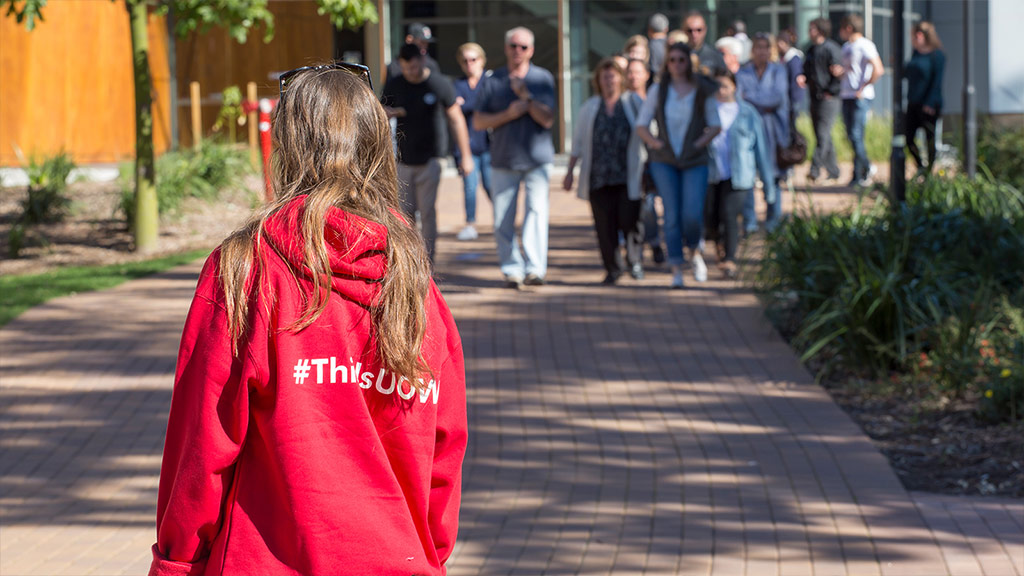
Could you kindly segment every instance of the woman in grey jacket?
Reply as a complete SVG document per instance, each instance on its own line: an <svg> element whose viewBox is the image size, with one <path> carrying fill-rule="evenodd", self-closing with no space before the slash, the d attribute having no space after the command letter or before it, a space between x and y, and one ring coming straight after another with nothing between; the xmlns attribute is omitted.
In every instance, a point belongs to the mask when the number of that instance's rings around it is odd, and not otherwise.
<svg viewBox="0 0 1024 576"><path fill-rule="evenodd" d="M769 141L766 135L761 115L751 104L736 98L736 80L729 71L717 71L715 77L720 89L716 95L722 130L712 141L710 146L712 161L709 165L709 213L707 223L708 228L715 231L724 227L724 255L719 267L727 278L734 278L737 274L735 259L739 233L738 219L743 209L746 196L752 193L755 181L755 172L759 173L765 188L765 197L771 205L777 200L778 192L774 180ZM716 238L722 238L723 234L717 234Z"/></svg>
<svg viewBox="0 0 1024 576"><path fill-rule="evenodd" d="M603 284L614 284L623 273L619 251L619 232L625 236L627 248L627 258L632 276L637 279L643 278L642 259L643 235L639 224L642 170L646 154L634 129L638 110L629 93L624 92L624 72L611 58L600 61L593 74L592 83L596 95L587 100L580 109L572 144L572 153L563 186L566 191L571 190L574 182L574 169L578 162L581 166L577 192L578 197L590 202L602 260L606 273Z"/></svg>

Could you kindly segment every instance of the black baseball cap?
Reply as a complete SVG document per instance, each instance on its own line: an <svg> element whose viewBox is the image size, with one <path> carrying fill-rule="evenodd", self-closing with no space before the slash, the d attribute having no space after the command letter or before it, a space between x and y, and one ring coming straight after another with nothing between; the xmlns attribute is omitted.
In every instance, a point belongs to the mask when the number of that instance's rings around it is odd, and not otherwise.
<svg viewBox="0 0 1024 576"><path fill-rule="evenodd" d="M409 25L408 30L408 34L412 37L414 41L425 41L432 44L435 40L433 36L431 28L423 23L416 22Z"/></svg>

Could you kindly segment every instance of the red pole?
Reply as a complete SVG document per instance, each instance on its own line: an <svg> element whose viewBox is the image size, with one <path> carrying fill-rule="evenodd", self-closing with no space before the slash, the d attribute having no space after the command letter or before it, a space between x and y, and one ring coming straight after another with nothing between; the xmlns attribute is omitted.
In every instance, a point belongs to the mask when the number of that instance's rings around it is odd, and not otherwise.
<svg viewBox="0 0 1024 576"><path fill-rule="evenodd" d="M270 162L272 142L271 139L271 114L274 104L271 100L265 98L260 100L259 107L259 122L260 144L262 153L265 188L265 200L270 203L273 199L274 195L270 173Z"/></svg>

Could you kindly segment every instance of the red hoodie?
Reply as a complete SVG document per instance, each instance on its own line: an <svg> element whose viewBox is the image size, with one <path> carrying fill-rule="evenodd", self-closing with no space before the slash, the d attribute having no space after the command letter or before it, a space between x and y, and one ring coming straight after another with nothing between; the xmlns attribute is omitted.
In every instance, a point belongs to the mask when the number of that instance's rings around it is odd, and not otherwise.
<svg viewBox="0 0 1024 576"><path fill-rule="evenodd" d="M305 275L296 282L289 267L304 271L300 230L304 199L300 197L269 219L263 231L267 244L259 248L262 291L250 304L251 335L232 355L223 294L218 281L219 250L210 256L201 274L181 340L159 485L157 535L150 575L219 574L271 575L291 574L442 575L455 540L467 430L463 357L460 339L448 308L433 282L426 300L427 328L422 354L434 375L423 393L376 362L367 305L377 299L386 267L386 227L334 208L327 215L325 239L331 261L333 290L326 310L313 324L297 333L285 330L300 314L311 284Z"/></svg>

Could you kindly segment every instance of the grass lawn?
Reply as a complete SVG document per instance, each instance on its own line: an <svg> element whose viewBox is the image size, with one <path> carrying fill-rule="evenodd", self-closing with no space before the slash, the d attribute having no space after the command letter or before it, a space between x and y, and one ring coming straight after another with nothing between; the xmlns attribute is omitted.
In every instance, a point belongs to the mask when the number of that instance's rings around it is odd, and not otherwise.
<svg viewBox="0 0 1024 576"><path fill-rule="evenodd" d="M92 267L71 267L37 275L10 276L0 277L0 326L4 325L26 310L54 298L70 294L111 288L126 281L147 276L206 257L210 250L197 250L150 260L116 265Z"/></svg>

